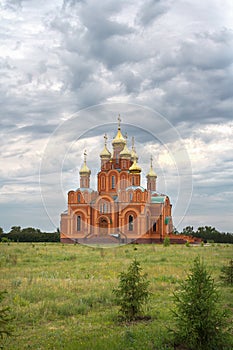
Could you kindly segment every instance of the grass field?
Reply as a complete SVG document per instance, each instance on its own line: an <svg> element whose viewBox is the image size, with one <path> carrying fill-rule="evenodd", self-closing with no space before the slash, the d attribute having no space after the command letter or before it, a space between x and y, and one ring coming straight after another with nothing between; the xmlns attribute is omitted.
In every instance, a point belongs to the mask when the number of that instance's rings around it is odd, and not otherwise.
<svg viewBox="0 0 233 350"><path fill-rule="evenodd" d="M165 247L158 245L128 245L117 248L99 249L76 245L19 243L0 243L0 288L8 292L5 299L6 304L10 306L15 317L13 322L14 330L13 336L4 340L4 349L81 349L91 350L128 349L173 349L169 344L170 335L169 328L173 326L171 311L173 304L173 292L180 280L185 278L195 257L200 256L204 261L216 283L219 290L221 304L229 310L229 322L233 322L233 288L225 286L221 283L219 278L221 267L227 264L233 256L233 245L186 246L176 245ZM139 261L144 272L148 274L152 296L145 312L152 317L149 321L137 322L130 324L119 323L117 319L117 306L115 306L112 291L118 284L118 276L121 271L125 271L135 257Z"/></svg>

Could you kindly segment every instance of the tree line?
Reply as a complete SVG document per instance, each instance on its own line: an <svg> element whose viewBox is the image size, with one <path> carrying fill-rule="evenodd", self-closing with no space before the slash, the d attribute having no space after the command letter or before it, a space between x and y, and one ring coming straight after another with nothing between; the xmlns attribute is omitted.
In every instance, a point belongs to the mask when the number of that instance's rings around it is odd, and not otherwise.
<svg viewBox="0 0 233 350"><path fill-rule="evenodd" d="M36 228L29 227L25 228L21 228L20 226L12 226L10 231L8 233L4 233L2 228L0 226L0 241L4 241L23 242L59 242L60 240L60 233L58 228L57 231L53 232L42 232L40 229Z"/></svg>
<svg viewBox="0 0 233 350"><path fill-rule="evenodd" d="M12 226L10 231L8 233L4 233L2 228L0 226L0 241L8 240L16 242L60 242L60 232L58 228L55 232L43 232L39 229L30 227L24 228L19 227L21 226ZM223 232L219 232L215 227L209 226L198 227L198 229L194 230L193 226L187 226L179 233L174 227L174 233L189 236L200 238L205 242L224 243L229 243L233 244L233 234L228 232L227 233Z"/></svg>
<svg viewBox="0 0 233 350"><path fill-rule="evenodd" d="M233 234L228 232L227 233L223 232L219 232L215 227L208 226L200 227L195 231L193 227L194 226L186 226L180 234L200 238L205 242L224 243L233 243Z"/></svg>

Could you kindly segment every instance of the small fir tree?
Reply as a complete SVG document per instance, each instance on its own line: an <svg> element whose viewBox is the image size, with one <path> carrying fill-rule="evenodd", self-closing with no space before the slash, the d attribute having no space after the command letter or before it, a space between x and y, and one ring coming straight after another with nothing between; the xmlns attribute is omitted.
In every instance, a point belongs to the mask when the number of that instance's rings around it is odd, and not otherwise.
<svg viewBox="0 0 233 350"><path fill-rule="evenodd" d="M149 282L146 274L141 274L142 269L139 262L135 259L129 267L127 272L120 272L120 280L118 288L113 290L116 298L116 302L120 307L119 313L124 320L131 321L136 319L141 315L143 305L147 302L150 294L148 290Z"/></svg>
<svg viewBox="0 0 233 350"><path fill-rule="evenodd" d="M221 270L222 274L220 277L225 283L229 285L233 285L233 259L232 259L228 262L230 263L226 266L223 266Z"/></svg>
<svg viewBox="0 0 233 350"><path fill-rule="evenodd" d="M170 246L170 238L169 237L165 237L163 243L164 247Z"/></svg>
<svg viewBox="0 0 233 350"><path fill-rule="evenodd" d="M7 306L3 305L3 301L5 297L6 293L6 291L0 291L0 338L4 338L4 336L10 336L12 333L12 326L11 322L13 319L10 308Z"/></svg>
<svg viewBox="0 0 233 350"><path fill-rule="evenodd" d="M196 258L189 274L186 279L180 283L180 288L174 293L175 309L173 312L177 326L177 330L175 333L176 341L185 345L191 350L216 350L225 349L225 345L226 339L224 331L224 324L225 316L218 306L218 294L213 280L209 274L203 262L200 261L200 258Z"/></svg>

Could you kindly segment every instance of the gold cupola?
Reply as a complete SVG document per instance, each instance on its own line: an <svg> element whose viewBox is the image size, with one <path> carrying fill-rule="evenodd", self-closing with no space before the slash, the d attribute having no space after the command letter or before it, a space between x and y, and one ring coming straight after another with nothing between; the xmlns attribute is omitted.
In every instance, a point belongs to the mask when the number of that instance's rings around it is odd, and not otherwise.
<svg viewBox="0 0 233 350"><path fill-rule="evenodd" d="M153 159L151 155L151 160L150 169L147 175L147 177L153 177L157 178L157 175L153 169Z"/></svg>
<svg viewBox="0 0 233 350"><path fill-rule="evenodd" d="M125 145L123 149L120 153L120 157L123 159L130 159L131 157L131 153L128 148L127 145L127 133L125 136Z"/></svg>
<svg viewBox="0 0 233 350"><path fill-rule="evenodd" d="M106 159L106 160L111 158L111 152L108 150L107 145L107 136L105 133L104 137L105 141L104 147L101 153L100 154L100 158L102 159Z"/></svg>
<svg viewBox="0 0 233 350"><path fill-rule="evenodd" d="M151 155L151 160L150 169L146 177L147 177L147 190L150 191L156 191L156 185L157 175L153 169L153 159Z"/></svg>
<svg viewBox="0 0 233 350"><path fill-rule="evenodd" d="M139 173L141 172L141 168L140 167L137 163L137 159L135 157L133 163L129 169L130 173L140 174Z"/></svg>
<svg viewBox="0 0 233 350"><path fill-rule="evenodd" d="M79 173L79 174L83 176L86 175L90 175L91 173L91 171L88 167L86 163L86 158L87 154L85 149L84 154L84 161L83 165L80 170Z"/></svg>
<svg viewBox="0 0 233 350"><path fill-rule="evenodd" d="M112 143L113 147L116 146L122 146L122 149L126 143L126 141L123 136L121 132L121 127L120 125L121 119L119 114L118 121L118 129L116 137L113 139Z"/></svg>

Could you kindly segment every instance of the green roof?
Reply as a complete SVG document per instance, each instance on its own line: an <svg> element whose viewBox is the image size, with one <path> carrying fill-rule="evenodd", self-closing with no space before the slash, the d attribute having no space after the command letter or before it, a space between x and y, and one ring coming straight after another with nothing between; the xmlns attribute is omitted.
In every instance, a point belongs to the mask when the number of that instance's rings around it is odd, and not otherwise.
<svg viewBox="0 0 233 350"><path fill-rule="evenodd" d="M167 197L164 196L154 196L156 197L151 197L151 203L164 203L165 202L165 198Z"/></svg>

